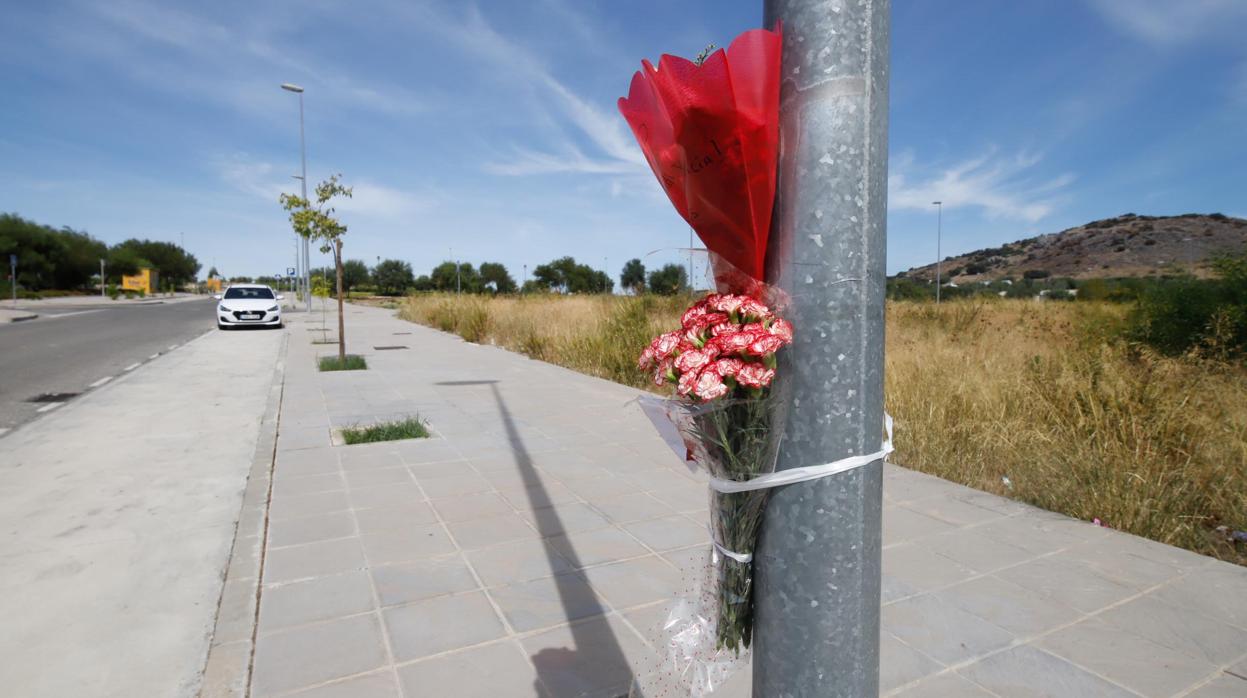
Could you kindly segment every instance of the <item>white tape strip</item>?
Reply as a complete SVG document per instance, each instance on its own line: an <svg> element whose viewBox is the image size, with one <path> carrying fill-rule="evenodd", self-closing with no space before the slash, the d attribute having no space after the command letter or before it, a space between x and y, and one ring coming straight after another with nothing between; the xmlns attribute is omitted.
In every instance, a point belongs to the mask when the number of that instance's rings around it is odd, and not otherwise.
<svg viewBox="0 0 1247 698"><path fill-rule="evenodd" d="M864 466L885 457L893 451L892 439L893 421L890 415L885 415L886 438L880 450L872 454L855 456L820 465L800 467L771 473L743 481L736 481L710 477L709 484L713 490L723 493L735 493L777 487L816 479L844 472Z"/></svg>
<svg viewBox="0 0 1247 698"><path fill-rule="evenodd" d="M752 553L738 553L727 549L719 543L715 537L712 529L707 524L707 529L711 541L716 552L736 561L740 563L747 564L751 562L753 558Z"/></svg>

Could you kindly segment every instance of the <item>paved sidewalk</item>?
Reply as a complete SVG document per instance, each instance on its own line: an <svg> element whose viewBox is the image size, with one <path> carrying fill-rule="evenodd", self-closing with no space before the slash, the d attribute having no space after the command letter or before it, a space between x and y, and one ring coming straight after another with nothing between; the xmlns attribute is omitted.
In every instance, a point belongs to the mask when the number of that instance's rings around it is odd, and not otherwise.
<svg viewBox="0 0 1247 698"><path fill-rule="evenodd" d="M285 332L217 333L213 331L0 438L0 686L4 695L25 698L195 696L212 631L245 483L252 464ZM279 396L271 394L274 413Z"/></svg>
<svg viewBox="0 0 1247 698"><path fill-rule="evenodd" d="M652 669L651 632L667 601L684 588L680 570L697 564L705 550L706 487L666 447L631 400L636 391L391 318L391 311L348 306L347 329L350 350L368 357L367 372L317 373L313 357L334 352L334 346L311 344L318 318L294 318L266 532L251 694L312 696L613 697L625 693L633 673ZM1247 569L1069 519L889 465L885 477L882 693L908 697L1244 696L1247 684ZM435 439L336 447L329 442L332 427L416 414L429 419ZM721 695L748 696L749 677L743 674ZM220 695L241 695L243 680L222 681ZM245 677L248 638L232 644ZM221 612L246 617L249 606Z"/></svg>

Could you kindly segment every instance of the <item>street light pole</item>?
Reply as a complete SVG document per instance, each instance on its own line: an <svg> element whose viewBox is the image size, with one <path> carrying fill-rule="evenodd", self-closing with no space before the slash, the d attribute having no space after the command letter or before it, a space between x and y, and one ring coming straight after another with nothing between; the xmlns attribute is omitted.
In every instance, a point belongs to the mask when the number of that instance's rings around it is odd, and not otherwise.
<svg viewBox="0 0 1247 698"><path fill-rule="evenodd" d="M307 201L306 155L304 125L304 88L290 83L281 84L281 89L298 94L299 99L301 171L301 195L304 201ZM308 313L311 309L310 278L310 260L309 241L303 237L301 245L301 251L297 256L296 274L300 277L301 293Z"/></svg>
<svg viewBox="0 0 1247 698"><path fill-rule="evenodd" d="M812 466L879 451L882 440L890 0L764 0L764 27L783 26L783 43L778 186L768 253L767 279L792 298L786 313L797 329L792 347L780 355L776 384L788 405L776 469ZM873 698L879 695L882 466L881 458L861 468L773 490L755 556L753 696L803 696Z"/></svg>
<svg viewBox="0 0 1247 698"><path fill-rule="evenodd" d="M941 270L942 254L941 249L942 227L942 201L934 201L933 204L937 206L937 253L936 270L937 274L936 281L936 301L939 305L941 296Z"/></svg>

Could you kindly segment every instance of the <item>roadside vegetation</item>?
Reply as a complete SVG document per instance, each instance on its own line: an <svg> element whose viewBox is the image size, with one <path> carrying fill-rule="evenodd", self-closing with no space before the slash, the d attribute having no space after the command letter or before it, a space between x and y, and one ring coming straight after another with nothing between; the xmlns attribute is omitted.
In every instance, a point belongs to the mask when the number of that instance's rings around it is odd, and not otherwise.
<svg viewBox="0 0 1247 698"><path fill-rule="evenodd" d="M1227 540L1226 533L1247 528L1247 367L1198 337L1209 336L1207 324L1184 352L1152 346L1138 336L1138 327L1156 317L1148 302L1045 302L983 295L940 303L901 301L888 304L886 403L897 422L896 463L1058 512L1247 565L1247 546ZM405 319L635 387L653 389L635 369L635 359L652 336L676 326L689 297L534 294L495 297L428 293L408 296L398 314Z"/></svg>
<svg viewBox="0 0 1247 698"><path fill-rule="evenodd" d="M334 356L319 357L318 364L319 370L323 372L330 371L339 371L362 370L367 369L367 364L365 358L359 355L348 354L344 357Z"/></svg>
<svg viewBox="0 0 1247 698"><path fill-rule="evenodd" d="M426 425L420 416L362 427L349 427L342 430L342 437L345 443L349 445L408 439L426 438L430 435Z"/></svg>

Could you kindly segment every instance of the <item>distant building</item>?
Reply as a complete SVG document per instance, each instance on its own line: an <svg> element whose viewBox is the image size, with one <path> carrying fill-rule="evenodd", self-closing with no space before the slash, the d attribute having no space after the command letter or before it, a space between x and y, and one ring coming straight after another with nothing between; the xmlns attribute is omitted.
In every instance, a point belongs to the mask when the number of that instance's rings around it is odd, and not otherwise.
<svg viewBox="0 0 1247 698"><path fill-rule="evenodd" d="M141 268L137 274L133 275L123 275L122 280L122 289L130 291L142 291L149 296L154 293L159 289L158 276L158 272L150 268Z"/></svg>
<svg viewBox="0 0 1247 698"><path fill-rule="evenodd" d="M209 293L216 294L220 294L222 287L222 281L220 277L213 277L207 279L204 283L204 287Z"/></svg>

